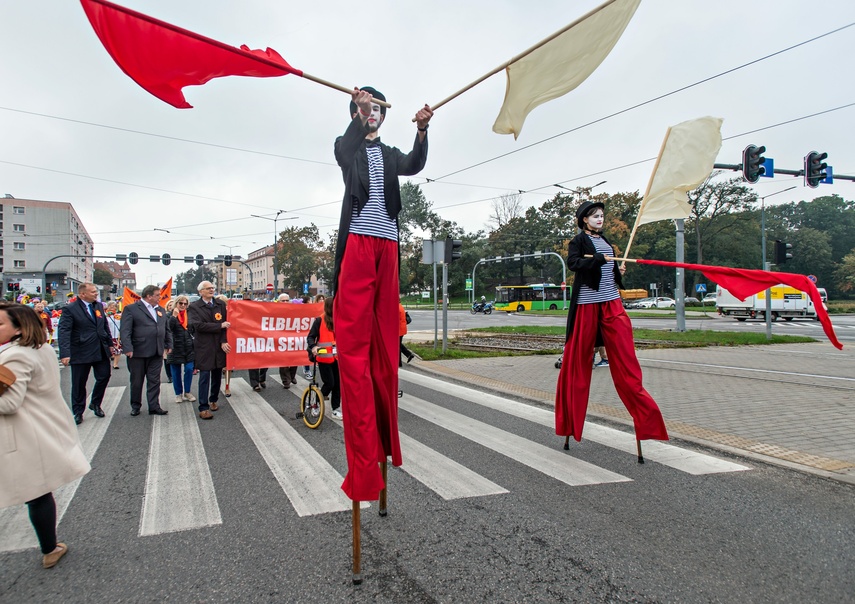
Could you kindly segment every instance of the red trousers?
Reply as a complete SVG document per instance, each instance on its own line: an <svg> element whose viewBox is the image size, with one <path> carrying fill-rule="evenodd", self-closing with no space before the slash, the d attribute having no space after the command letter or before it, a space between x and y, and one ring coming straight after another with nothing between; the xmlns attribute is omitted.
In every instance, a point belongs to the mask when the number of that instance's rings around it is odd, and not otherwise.
<svg viewBox="0 0 855 604"><path fill-rule="evenodd" d="M398 430L398 403L397 399L399 343L398 328L399 286L398 277L398 246L396 241L352 234L348 237L335 294L333 314L340 378L344 432L348 471L341 488L352 501L377 500L384 485L378 463L391 456L393 465L400 466L402 462Z"/></svg>
<svg viewBox="0 0 855 604"><path fill-rule="evenodd" d="M597 331L599 330L608 355L609 367L618 395L632 417L637 439L668 440L665 424L657 404L643 386L641 369L635 353L631 322L624 309L620 300L616 299L609 302L577 305L574 325L570 339L565 345L563 361L558 380L555 407L556 434L563 436L572 435L577 442L581 440L589 397L592 369L592 361Z"/></svg>

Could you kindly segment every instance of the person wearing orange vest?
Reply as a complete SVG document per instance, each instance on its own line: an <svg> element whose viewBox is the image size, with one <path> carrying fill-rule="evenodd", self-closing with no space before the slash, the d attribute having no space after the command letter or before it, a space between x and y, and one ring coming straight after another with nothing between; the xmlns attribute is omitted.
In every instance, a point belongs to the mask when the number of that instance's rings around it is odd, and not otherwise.
<svg viewBox="0 0 855 604"><path fill-rule="evenodd" d="M335 334L333 324L333 298L329 297L324 300L323 314L314 320L307 336L307 344L310 361L318 363L318 367L323 383L321 391L324 397L329 399L331 405L333 418L342 419L342 413L340 408L341 400L340 382L338 364L336 356Z"/></svg>

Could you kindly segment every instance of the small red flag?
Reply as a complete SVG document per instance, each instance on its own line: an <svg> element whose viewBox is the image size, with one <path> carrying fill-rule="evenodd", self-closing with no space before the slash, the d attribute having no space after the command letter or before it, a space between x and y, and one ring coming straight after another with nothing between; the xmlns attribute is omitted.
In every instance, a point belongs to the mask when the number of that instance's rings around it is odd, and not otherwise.
<svg viewBox="0 0 855 604"><path fill-rule="evenodd" d="M156 19L105 0L81 0L83 8L98 37L110 55L124 72L147 91L176 108L192 108L182 93L183 86L201 85L214 78L229 76L276 77L291 74L302 76L302 71L292 68L274 49L252 50L245 46L237 48Z"/></svg>
<svg viewBox="0 0 855 604"><path fill-rule="evenodd" d="M824 331L832 344L839 349L843 347L837 338L820 295L815 285L807 276L791 273L765 271L757 269L745 269L642 259L637 259L638 264L648 264L700 271L711 280L719 284L739 299L743 300L766 289L782 283L804 292L808 294L814 306Z"/></svg>

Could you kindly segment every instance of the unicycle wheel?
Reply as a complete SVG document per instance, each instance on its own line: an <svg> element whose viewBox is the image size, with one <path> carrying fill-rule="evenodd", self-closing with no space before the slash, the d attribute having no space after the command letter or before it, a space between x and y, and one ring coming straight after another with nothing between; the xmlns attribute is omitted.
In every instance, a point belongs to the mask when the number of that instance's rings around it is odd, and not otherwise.
<svg viewBox="0 0 855 604"><path fill-rule="evenodd" d="M301 412L303 420L307 427L311 429L317 428L322 422L324 415L324 398L318 387L314 385L310 385L304 392L301 398Z"/></svg>

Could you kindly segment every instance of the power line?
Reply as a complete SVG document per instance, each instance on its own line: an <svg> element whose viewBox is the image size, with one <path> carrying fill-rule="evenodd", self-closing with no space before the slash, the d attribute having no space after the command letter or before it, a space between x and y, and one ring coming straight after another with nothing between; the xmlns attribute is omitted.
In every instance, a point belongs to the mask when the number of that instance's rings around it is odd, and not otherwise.
<svg viewBox="0 0 855 604"><path fill-rule="evenodd" d="M660 95L624 109L602 117L560 133L522 147L449 173L430 181L438 181L448 177L514 154L598 123L681 92L739 70L833 34L855 25L853 22L815 37L722 72L666 93Z"/></svg>

